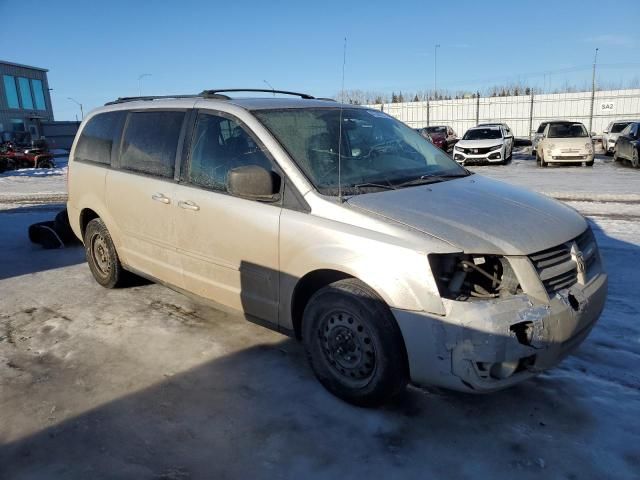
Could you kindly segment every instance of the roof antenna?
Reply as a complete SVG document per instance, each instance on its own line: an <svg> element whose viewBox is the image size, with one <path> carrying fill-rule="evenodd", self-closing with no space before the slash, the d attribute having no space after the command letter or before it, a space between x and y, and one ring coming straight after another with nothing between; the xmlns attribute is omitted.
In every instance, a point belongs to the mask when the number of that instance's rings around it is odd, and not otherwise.
<svg viewBox="0 0 640 480"><path fill-rule="evenodd" d="M343 203L341 181L341 155L342 133L342 118L343 114L344 94L344 85L345 71L346 57L347 39L345 35L344 41L343 54L342 77L341 92L340 109L339 122L338 155L338 199L339 203Z"/></svg>

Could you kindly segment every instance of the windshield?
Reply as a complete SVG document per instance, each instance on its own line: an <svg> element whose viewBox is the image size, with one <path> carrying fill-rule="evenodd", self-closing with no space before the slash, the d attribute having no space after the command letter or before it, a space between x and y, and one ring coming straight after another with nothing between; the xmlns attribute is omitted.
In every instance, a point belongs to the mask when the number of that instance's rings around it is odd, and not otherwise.
<svg viewBox="0 0 640 480"><path fill-rule="evenodd" d="M445 126L434 126L432 127L426 127L425 130L429 133L441 133L446 134L447 132L447 127Z"/></svg>
<svg viewBox="0 0 640 480"><path fill-rule="evenodd" d="M463 140L475 140L494 139L498 139L503 138L501 134L500 129L496 128L475 128L467 131L463 137Z"/></svg>
<svg viewBox="0 0 640 480"><path fill-rule="evenodd" d="M373 189L393 189L405 186L406 182L422 178L466 176L467 172L443 152L411 128L384 113L374 110L346 108L342 110L333 108L303 108L253 111L255 115L278 140L318 190L325 195L337 195L339 182L344 194L364 193ZM338 169L338 157L340 153L340 176ZM342 127L340 130L340 117L342 117ZM339 143L340 131L342 135Z"/></svg>
<svg viewBox="0 0 640 480"><path fill-rule="evenodd" d="M585 127L580 123L573 124L550 124L549 129L548 138L572 138L587 137L588 135Z"/></svg>
<svg viewBox="0 0 640 480"><path fill-rule="evenodd" d="M629 126L629 122L625 123L614 123L611 128L610 131L610 133L620 133L628 124Z"/></svg>

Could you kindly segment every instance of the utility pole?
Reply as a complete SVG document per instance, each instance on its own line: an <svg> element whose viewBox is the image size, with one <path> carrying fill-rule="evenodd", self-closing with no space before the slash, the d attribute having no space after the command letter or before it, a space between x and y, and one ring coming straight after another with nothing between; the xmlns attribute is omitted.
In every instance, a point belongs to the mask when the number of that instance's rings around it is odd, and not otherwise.
<svg viewBox="0 0 640 480"><path fill-rule="evenodd" d="M81 113L82 120L84 118L83 107L82 103L79 102L71 97L67 97L67 99L75 103L79 106ZM77 121L77 117L76 115L76 119Z"/></svg>
<svg viewBox="0 0 640 480"><path fill-rule="evenodd" d="M595 51L592 74L592 91L590 111L589 130L590 134L592 131L593 120L594 106L595 97L596 83L596 73L597 57L599 48L596 48Z"/></svg>
<svg viewBox="0 0 640 480"><path fill-rule="evenodd" d="M149 73L143 73L138 76L139 90L139 95L142 96L142 79L145 77L153 75Z"/></svg>
<svg viewBox="0 0 640 480"><path fill-rule="evenodd" d="M437 101L437 51L440 46L440 44L435 44L434 49L434 96Z"/></svg>

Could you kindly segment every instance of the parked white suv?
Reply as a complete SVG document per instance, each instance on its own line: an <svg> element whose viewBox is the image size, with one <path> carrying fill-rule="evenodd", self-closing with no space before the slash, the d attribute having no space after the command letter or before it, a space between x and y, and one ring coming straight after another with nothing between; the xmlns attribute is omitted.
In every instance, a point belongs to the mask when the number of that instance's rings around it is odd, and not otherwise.
<svg viewBox="0 0 640 480"><path fill-rule="evenodd" d="M239 310L246 318L302 340L313 370L325 388L349 402L364 405L379 404L402 390L408 381L474 392L487 392L513 385L555 365L586 338L604 306L607 284L594 237L585 219L572 209L552 199L468 172L409 127L380 111L315 99L307 94L297 98L229 98L229 91L214 90L190 97L121 99L91 112L82 123L70 153L68 214L74 232L84 243L89 266L97 282L109 289L123 284L131 271L182 292Z"/></svg>
<svg viewBox="0 0 640 480"><path fill-rule="evenodd" d="M495 163L504 164L511 160L513 151L514 137L502 125L492 125L488 126L480 126L469 129L454 147L453 156L454 160L463 165L470 164Z"/></svg>
<svg viewBox="0 0 640 480"><path fill-rule="evenodd" d="M544 167L551 163L573 163L583 163L587 166L593 166L594 162L594 153L593 140L583 124L578 122L550 122L545 128L543 135L538 143L536 151L536 159L539 166Z"/></svg>

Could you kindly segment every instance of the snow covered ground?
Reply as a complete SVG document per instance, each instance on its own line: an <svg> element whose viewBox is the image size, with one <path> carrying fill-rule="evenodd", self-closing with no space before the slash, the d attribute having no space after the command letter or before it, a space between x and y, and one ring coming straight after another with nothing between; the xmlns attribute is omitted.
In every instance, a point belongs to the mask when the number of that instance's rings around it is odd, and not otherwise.
<svg viewBox="0 0 640 480"><path fill-rule="evenodd" d="M530 158L519 154L510 166L472 167L477 172L567 199L592 222L610 278L608 303L599 323L580 348L557 368L506 391L480 397L443 391L410 389L399 401L382 409L366 410L349 406L327 393L313 377L300 344L245 321L235 313L215 310L158 285L146 284L119 290L104 290L93 281L80 248L46 251L27 243L26 229L31 222L52 218L61 205L25 206L37 194L51 202L64 193L64 175L0 175L0 242L0 442L0 478L154 478L177 479L204 478L361 478L626 479L640 478L640 198L640 171L615 165L607 158L599 158L593 168L573 167L538 169Z"/></svg>
<svg viewBox="0 0 640 480"><path fill-rule="evenodd" d="M0 175L0 210L11 207L14 203L27 204L33 204L57 202L62 202L66 200L66 182L68 157L56 157L54 160L56 167L51 169L37 169L31 168L5 172Z"/></svg>

